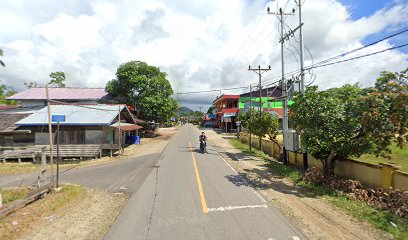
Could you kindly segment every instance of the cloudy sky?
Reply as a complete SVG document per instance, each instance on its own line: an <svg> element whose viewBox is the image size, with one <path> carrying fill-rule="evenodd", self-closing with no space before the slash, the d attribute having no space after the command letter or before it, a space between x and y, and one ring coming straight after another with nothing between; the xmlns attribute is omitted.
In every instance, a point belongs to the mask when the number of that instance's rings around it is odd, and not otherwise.
<svg viewBox="0 0 408 240"><path fill-rule="evenodd" d="M272 12L282 7L287 13L295 9L295 16L286 16L285 32L298 26L298 10L294 0L279 0L275 1L249 0L95 0L86 1L79 0L3 0L0 9L0 47L4 52L3 60L7 67L0 69L0 83L21 90L25 88L24 83L34 81L42 85L49 81L49 73L56 71L65 71L69 87L105 87L106 83L114 77L119 64L132 60L140 60L159 67L166 72L175 92L201 91L246 86L257 81L257 75L247 70L248 66L271 66L272 70L263 75L264 82L269 83L280 76L281 70L278 22L276 16L266 14L266 7L270 7ZM303 0L304 42L309 52L305 50L305 66L359 47L408 28L408 0ZM359 82L363 86L371 86L380 72L384 70L399 71L408 67L408 46L357 60L317 69L306 76L308 83L318 84L321 89ZM180 95L181 104L197 109L200 105L206 108L220 92L212 92ZM353 57L408 43L408 32L350 55L341 59ZM285 46L285 68L286 72L298 69L298 38L296 34ZM240 93L246 89L221 91L221 93Z"/></svg>

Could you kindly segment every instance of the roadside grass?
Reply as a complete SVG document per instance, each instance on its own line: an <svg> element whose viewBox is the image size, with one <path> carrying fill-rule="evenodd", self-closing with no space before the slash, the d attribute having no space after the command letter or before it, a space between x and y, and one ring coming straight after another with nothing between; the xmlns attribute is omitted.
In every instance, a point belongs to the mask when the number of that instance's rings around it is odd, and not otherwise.
<svg viewBox="0 0 408 240"><path fill-rule="evenodd" d="M39 172L40 170L40 164L35 164L31 162L23 162L21 163L0 163L0 175L9 174L19 174L32 173ZM62 170L79 166L81 166L92 165L87 161L83 163L66 163L60 164L60 166L61 170ZM51 169L50 165L47 162L47 170ZM56 167L56 165L54 165L54 170Z"/></svg>
<svg viewBox="0 0 408 240"><path fill-rule="evenodd" d="M30 192L30 188L26 187L20 187L18 188L9 188L2 190L0 189L2 196L3 204L3 208L8 206L12 204L14 202L20 199L27 197Z"/></svg>
<svg viewBox="0 0 408 240"><path fill-rule="evenodd" d="M380 163L390 163L401 166L400 170L406 172L408 172L408 147L401 149L400 149L395 143L390 146L391 152L390 156L391 158L390 160L386 158L381 157L377 157L374 155L369 154L365 154L353 160L377 165Z"/></svg>
<svg viewBox="0 0 408 240"><path fill-rule="evenodd" d="M63 185L60 191L51 193L32 203L16 210L7 216L0 219L0 239L17 239L30 231L34 226L47 217L51 217L64 211L66 207L83 197L86 190L84 188L77 185ZM17 200L23 198L28 195L28 190L25 188L19 188L15 189L3 189L3 197L7 199L8 205Z"/></svg>
<svg viewBox="0 0 408 240"><path fill-rule="evenodd" d="M0 174L11 174L26 173L30 173L35 171L35 165L32 163L28 163L22 162L24 163L0 163Z"/></svg>
<svg viewBox="0 0 408 240"><path fill-rule="evenodd" d="M238 139L232 139L231 142L234 147L247 154L258 157L267 162L266 165L271 173L280 178L285 178L296 185L308 190L315 195L320 196L339 209L359 220L367 222L384 231L392 235L396 239L408 239L408 220L400 217L387 211L375 208L367 204L367 203L349 199L347 195L341 192L319 185L307 183L301 179L302 177L302 171L292 166L286 166L274 160L268 155L256 149L252 148L252 151L249 151L249 146L243 143Z"/></svg>
<svg viewBox="0 0 408 240"><path fill-rule="evenodd" d="M301 178L302 174L300 171L295 168L291 166L286 166L274 160L272 160L272 157L261 151L254 148L253 147L251 152L248 144L242 143L239 139L235 138L231 140L232 145L236 148L240 150L244 153L260 158L266 162L266 164L265 164L274 175L280 178L289 178L292 182L296 182L297 181Z"/></svg>

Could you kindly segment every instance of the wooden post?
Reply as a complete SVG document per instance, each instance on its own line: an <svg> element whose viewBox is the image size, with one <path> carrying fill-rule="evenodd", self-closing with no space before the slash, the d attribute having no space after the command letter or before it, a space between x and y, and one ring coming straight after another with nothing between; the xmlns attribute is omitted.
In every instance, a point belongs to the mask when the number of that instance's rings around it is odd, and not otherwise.
<svg viewBox="0 0 408 240"><path fill-rule="evenodd" d="M51 112L50 101L49 97L48 84L46 84L46 91L47 107L48 119L49 137L50 158L51 170L51 182L53 186L54 184L54 180L53 161L53 140L52 131L51 116Z"/></svg>

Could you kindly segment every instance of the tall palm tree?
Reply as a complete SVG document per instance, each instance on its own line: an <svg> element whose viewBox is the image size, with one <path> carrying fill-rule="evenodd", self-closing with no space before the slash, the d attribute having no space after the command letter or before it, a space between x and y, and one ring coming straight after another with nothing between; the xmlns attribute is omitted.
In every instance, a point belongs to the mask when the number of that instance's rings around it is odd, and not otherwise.
<svg viewBox="0 0 408 240"><path fill-rule="evenodd" d="M1 64L4 68L5 67L5 63L1 60L0 61L0 66ZM3 55L3 51L4 50L0 49L0 54L1 58Z"/></svg>

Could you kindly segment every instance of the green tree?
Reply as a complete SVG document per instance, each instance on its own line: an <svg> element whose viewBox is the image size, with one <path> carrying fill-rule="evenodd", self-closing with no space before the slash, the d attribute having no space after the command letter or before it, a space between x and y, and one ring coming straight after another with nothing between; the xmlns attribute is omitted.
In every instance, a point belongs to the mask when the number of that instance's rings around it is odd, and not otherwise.
<svg viewBox="0 0 408 240"><path fill-rule="evenodd" d="M49 75L51 79L49 83L50 84L54 85L58 87L65 87L65 83L64 83L66 79L65 77L65 73L61 71L56 71L58 72L53 72Z"/></svg>
<svg viewBox="0 0 408 240"><path fill-rule="evenodd" d="M261 138L267 135L269 136L271 140L275 139L277 134L279 125L278 120L276 116L266 112L265 111L262 115L262 124L260 124L260 116L259 111L255 110L252 110L252 112L250 111L239 113L239 117L238 117L241 122L242 126L246 128L251 133L259 137L260 139L260 145L261 143ZM252 119L251 117L252 114Z"/></svg>
<svg viewBox="0 0 408 240"><path fill-rule="evenodd" d="M119 66L116 73L117 79L113 79L108 82L105 89L111 94L120 100L130 105L136 105L138 110L138 116L157 121L166 121L173 116L173 112L177 109L177 104L174 99L169 98L173 93L173 91L170 83L166 78L166 73L161 72L159 68L152 66L140 61L130 61Z"/></svg>
<svg viewBox="0 0 408 240"><path fill-rule="evenodd" d="M362 125L365 127L361 130L370 135L374 154L389 158L390 151L389 147L396 139L398 147L402 148L406 146L408 130L408 92L407 69L399 73L385 71L381 73L376 82L375 87L371 88L365 90L365 94L359 99L362 115Z"/></svg>
<svg viewBox="0 0 408 240"><path fill-rule="evenodd" d="M4 67L5 67L5 63L1 60L0 61L0 65ZM0 49L0 57L3 57L3 51L4 50Z"/></svg>
<svg viewBox="0 0 408 240"><path fill-rule="evenodd" d="M329 177L333 175L336 161L345 159L351 157L358 157L362 154L367 153L372 153L374 149L379 153L387 152L384 144L383 146L378 145L378 136L384 136L382 132L390 127L386 118L380 117L367 118L367 108L370 104L366 101L367 91L359 88L357 85L345 85L342 87L319 92L316 86L308 88L303 95L301 94L297 95L295 103L291 106L290 113L290 119L293 124L301 135L302 144L307 147L307 151L314 157L322 162L325 177Z"/></svg>
<svg viewBox="0 0 408 240"><path fill-rule="evenodd" d="M215 106L210 106L208 110L207 109L207 114L214 114L216 109Z"/></svg>
<svg viewBox="0 0 408 240"><path fill-rule="evenodd" d="M24 83L24 84L27 88L28 89L32 88L36 88L40 85L35 81L32 81L28 83Z"/></svg>
<svg viewBox="0 0 408 240"><path fill-rule="evenodd" d="M169 119L175 115L173 110L177 108L177 103L174 99L168 98L158 95L148 95L150 96L145 96L141 102L140 100L140 104L143 114L144 117L150 120L156 120L154 121L159 122L163 123L169 121Z"/></svg>
<svg viewBox="0 0 408 240"><path fill-rule="evenodd" d="M16 104L16 101L12 100L7 100L6 98L15 94L16 92L10 88L5 85L0 85L0 104L12 105Z"/></svg>

